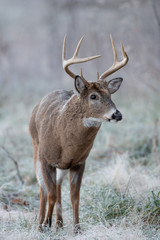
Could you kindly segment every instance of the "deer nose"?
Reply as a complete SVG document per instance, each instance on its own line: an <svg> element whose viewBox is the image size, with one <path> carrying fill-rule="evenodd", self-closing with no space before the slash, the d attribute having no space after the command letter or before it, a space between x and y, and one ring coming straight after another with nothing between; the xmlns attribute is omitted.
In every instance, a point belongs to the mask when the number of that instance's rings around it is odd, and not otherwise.
<svg viewBox="0 0 160 240"><path fill-rule="evenodd" d="M121 112L117 110L114 114L113 112L112 119L113 119L117 121L118 121L122 120L122 116Z"/></svg>

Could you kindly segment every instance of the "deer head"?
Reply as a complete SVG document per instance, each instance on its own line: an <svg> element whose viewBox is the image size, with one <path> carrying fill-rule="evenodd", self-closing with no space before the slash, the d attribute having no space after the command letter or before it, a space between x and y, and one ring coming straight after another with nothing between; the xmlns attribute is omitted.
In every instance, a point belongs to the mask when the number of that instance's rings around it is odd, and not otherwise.
<svg viewBox="0 0 160 240"><path fill-rule="evenodd" d="M83 103L84 109L87 109L86 114L87 114L84 120L84 125L89 127L90 126L95 125L99 126L101 122L113 120L118 121L122 120L122 115L117 109L115 105L111 99L111 94L115 93L119 88L123 80L122 78L116 78L109 80L105 80L108 76L115 72L127 64L128 60L128 57L125 51L122 43L121 43L123 58L120 62L117 59L117 54L115 46L113 40L112 36L110 35L112 46L114 59L113 64L110 68L99 76L99 73L97 73L97 82L89 82L84 78L82 72L81 68L81 76L75 74L68 69L69 65L86 62L98 58L102 56L100 55L83 58L79 58L77 57L79 50L83 37L80 40L74 53L73 57L67 60L65 58L66 40L66 36L65 36L63 45L62 60L63 67L66 72L74 79L75 83L75 88L78 93L80 98Z"/></svg>

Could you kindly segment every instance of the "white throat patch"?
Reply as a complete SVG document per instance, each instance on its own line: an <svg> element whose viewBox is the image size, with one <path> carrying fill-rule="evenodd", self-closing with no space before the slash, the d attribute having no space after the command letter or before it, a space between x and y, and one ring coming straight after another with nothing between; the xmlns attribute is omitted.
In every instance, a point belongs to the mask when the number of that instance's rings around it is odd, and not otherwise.
<svg viewBox="0 0 160 240"><path fill-rule="evenodd" d="M97 128L101 126L101 125L104 120L102 119L90 117L91 118L83 118L83 123L86 128L93 127L97 127Z"/></svg>

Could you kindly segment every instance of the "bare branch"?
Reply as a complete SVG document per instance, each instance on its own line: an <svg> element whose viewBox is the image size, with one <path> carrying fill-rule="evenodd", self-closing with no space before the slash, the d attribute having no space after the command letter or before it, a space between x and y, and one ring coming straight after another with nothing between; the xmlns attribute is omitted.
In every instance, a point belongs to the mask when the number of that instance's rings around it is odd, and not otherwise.
<svg viewBox="0 0 160 240"><path fill-rule="evenodd" d="M18 164L16 160L12 157L10 153L4 146L0 146L2 150L6 153L8 157L14 164L17 172L17 176L19 180L21 183L22 184L24 184L24 180L22 178L20 173Z"/></svg>

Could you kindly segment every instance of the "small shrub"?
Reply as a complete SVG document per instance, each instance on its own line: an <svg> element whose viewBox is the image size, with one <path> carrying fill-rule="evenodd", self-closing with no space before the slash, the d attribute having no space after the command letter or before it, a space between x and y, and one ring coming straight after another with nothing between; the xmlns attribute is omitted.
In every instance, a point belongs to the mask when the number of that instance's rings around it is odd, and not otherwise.
<svg viewBox="0 0 160 240"><path fill-rule="evenodd" d="M128 216L133 209L135 205L135 202L133 198L128 194L127 193L123 195L119 192L106 186L102 186L98 190L98 185L96 189L96 187L90 187L90 190L86 189L85 191L87 191L89 196L86 200L83 206L86 210L84 210L84 214L83 219L84 221L88 221L94 223L100 222L104 222L107 220L112 220L126 216ZM87 195L87 193L84 194Z"/></svg>

